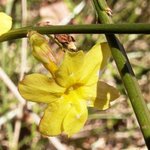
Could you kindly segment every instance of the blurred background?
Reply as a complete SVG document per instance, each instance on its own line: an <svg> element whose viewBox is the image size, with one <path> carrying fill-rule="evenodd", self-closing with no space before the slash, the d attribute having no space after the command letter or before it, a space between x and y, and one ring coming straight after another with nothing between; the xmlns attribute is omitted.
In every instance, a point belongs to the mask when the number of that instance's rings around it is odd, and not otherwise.
<svg viewBox="0 0 150 150"><path fill-rule="evenodd" d="M100 111L90 108L88 121L84 127L80 132L69 138L63 135L57 137L49 138L42 136L38 131L38 126L39 120L42 115L45 106L29 102L25 103L24 99L19 94L17 90L17 85L24 75L36 72L46 73L46 71L42 65L32 56L31 49L26 38L0 43L0 123L0 150L14 150L18 149L23 150L74 150L118 150L122 149L133 150L147 150L141 133L130 103L123 86L118 72L113 59L111 59L101 79L114 86L120 90L121 95L119 99L115 101L111 108L105 111ZM20 0L0 0L0 11L3 11L12 16L13 20L13 28L19 28L25 26L34 26L41 25L45 22L49 21L51 25L60 24L94 24L98 21L91 0ZM138 80L147 105L150 109L150 35L133 34L118 35L127 52L128 56ZM108 3L113 12L112 20L116 23L150 23L150 0L107 0ZM76 41L76 45L78 49L88 50L95 44L97 40L104 41L104 35L91 34L81 35L73 35ZM59 52L58 48L51 40L50 42L52 49ZM58 53L58 57L61 57L61 53Z"/></svg>

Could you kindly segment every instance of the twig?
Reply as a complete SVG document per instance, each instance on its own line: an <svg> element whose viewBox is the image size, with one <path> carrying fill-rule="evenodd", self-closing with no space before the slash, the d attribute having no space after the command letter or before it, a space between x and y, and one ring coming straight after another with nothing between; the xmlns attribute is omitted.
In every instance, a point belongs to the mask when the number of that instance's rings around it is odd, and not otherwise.
<svg viewBox="0 0 150 150"><path fill-rule="evenodd" d="M3 70L0 66L0 79L3 80L3 81L14 95L19 101L20 103L25 104L25 100L22 98L17 89L15 85Z"/></svg>
<svg viewBox="0 0 150 150"><path fill-rule="evenodd" d="M18 108L20 112L20 113L17 114L17 118L18 118L15 123L14 129L14 133L13 138L14 136L12 143L14 148L17 148L18 146L19 138L22 124L21 119L23 116L23 109L25 104L20 103L18 106ZM22 80L26 69L27 59L27 39L22 39L21 52L21 63L20 76L20 80ZM21 1L22 15L22 26L26 26L27 18L27 0L23 0Z"/></svg>
<svg viewBox="0 0 150 150"><path fill-rule="evenodd" d="M20 75L20 79L21 81L23 77L26 70L27 58L27 39L22 39L21 52L21 64ZM22 0L22 26L26 26L27 18L27 1L26 0Z"/></svg>
<svg viewBox="0 0 150 150"><path fill-rule="evenodd" d="M65 34L69 33L80 34L101 34L105 33L108 34L112 33L127 34L150 34L150 24L141 24L143 23L137 24L134 23L130 24L105 24L97 25L93 24L79 25L52 25L44 27L31 26L15 29L12 30L0 36L0 42L16 39L26 37L27 33L32 30L36 30L38 32L42 34L60 34L65 33Z"/></svg>
<svg viewBox="0 0 150 150"><path fill-rule="evenodd" d="M59 23L60 25L64 25L68 24L71 20L72 19L76 17L74 16L76 16L82 11L85 6L86 2L85 4L85 1L83 1L79 3L74 9L71 15L68 16Z"/></svg>
<svg viewBox="0 0 150 150"><path fill-rule="evenodd" d="M19 110L20 109L15 109L11 111L6 114L0 118L0 128L1 126L1 125L5 124L7 121L12 119L18 114Z"/></svg>

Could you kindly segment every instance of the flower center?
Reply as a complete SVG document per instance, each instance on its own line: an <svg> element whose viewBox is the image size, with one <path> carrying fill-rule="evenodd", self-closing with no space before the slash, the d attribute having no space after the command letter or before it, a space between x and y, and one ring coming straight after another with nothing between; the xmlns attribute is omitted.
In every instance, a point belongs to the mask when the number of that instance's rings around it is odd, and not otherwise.
<svg viewBox="0 0 150 150"><path fill-rule="evenodd" d="M75 84L71 86L66 89L65 94L69 94L72 90L73 91L82 86L82 84L77 83L79 84Z"/></svg>

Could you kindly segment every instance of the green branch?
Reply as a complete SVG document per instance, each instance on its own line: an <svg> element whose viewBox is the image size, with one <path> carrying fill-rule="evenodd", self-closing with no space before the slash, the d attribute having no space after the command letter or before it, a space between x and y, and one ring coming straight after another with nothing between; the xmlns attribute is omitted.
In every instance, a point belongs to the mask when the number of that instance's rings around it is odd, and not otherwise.
<svg viewBox="0 0 150 150"><path fill-rule="evenodd" d="M111 48L111 52L113 57L115 61L123 81L125 87L129 97L134 111L136 115L136 117L138 121L145 140L147 147L150 148L150 114L143 97L139 86L133 71L127 56L124 48L120 42L116 37L114 34L106 34L106 37ZM110 19L107 13L109 13L107 11L109 10L105 0L93 0L99 19L100 22L106 24L104 23L108 24L111 23ZM102 4L103 6L103 7L101 6Z"/></svg>
<svg viewBox="0 0 150 150"><path fill-rule="evenodd" d="M42 34L51 34L74 33L79 34L86 33L97 34L108 33L106 34L111 33L128 34L150 34L150 24L104 24L96 24L98 25L92 24L94 25L63 25L39 27L32 27L32 26L20 28L18 29L14 29L1 36L0 37L0 42L26 37L28 31L35 30L41 33Z"/></svg>

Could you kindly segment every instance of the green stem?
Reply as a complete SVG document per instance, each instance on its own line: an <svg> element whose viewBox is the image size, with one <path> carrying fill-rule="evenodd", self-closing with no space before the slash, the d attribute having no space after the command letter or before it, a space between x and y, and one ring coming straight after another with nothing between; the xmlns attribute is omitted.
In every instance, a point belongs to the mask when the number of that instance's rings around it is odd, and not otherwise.
<svg viewBox="0 0 150 150"><path fill-rule="evenodd" d="M133 34L150 34L150 24L105 24L107 25L101 24L96 24L98 25L92 24L94 25L60 25L52 26L38 27L34 27L30 26L17 29L14 29L0 36L0 42L4 42L3 41L16 39L26 37L28 31L35 30L41 33L42 34L54 34L71 33L81 33L79 34L85 33L98 34L107 33L111 33L128 34L126 33ZM106 13L102 13L99 14L103 16ZM103 18L103 22L106 20L104 16Z"/></svg>
<svg viewBox="0 0 150 150"><path fill-rule="evenodd" d="M111 48L112 55L115 61L123 81L125 87L128 94L134 111L136 115L138 121L145 140L147 147L150 148L150 114L143 97L139 86L133 71L127 56L124 48L114 34L106 34L106 37ZM107 2L104 0L93 0L100 22L105 24L110 23L110 20L107 18L109 17L106 11L106 10L108 7L109 6L105 6L105 9L102 9L102 7L100 5L102 1L103 1ZM105 17L105 21L104 19Z"/></svg>

